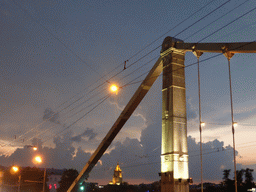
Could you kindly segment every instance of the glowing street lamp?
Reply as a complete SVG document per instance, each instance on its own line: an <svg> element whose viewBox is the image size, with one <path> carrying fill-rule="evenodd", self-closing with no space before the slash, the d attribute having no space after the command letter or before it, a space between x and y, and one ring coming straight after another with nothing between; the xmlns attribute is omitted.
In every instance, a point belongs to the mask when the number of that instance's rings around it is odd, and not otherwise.
<svg viewBox="0 0 256 192"><path fill-rule="evenodd" d="M113 84L110 86L110 91L117 94L119 87L117 85Z"/></svg>
<svg viewBox="0 0 256 192"><path fill-rule="evenodd" d="M42 163L42 158L40 156L36 156L34 159L36 163Z"/></svg>
<svg viewBox="0 0 256 192"><path fill-rule="evenodd" d="M15 173L19 171L19 168L17 166L13 166L12 169Z"/></svg>
<svg viewBox="0 0 256 192"><path fill-rule="evenodd" d="M35 145L33 148L34 151L37 151L38 149Z"/></svg>
<svg viewBox="0 0 256 192"><path fill-rule="evenodd" d="M38 149L36 146L30 145L25 146L28 148L31 148L35 151L39 150Z"/></svg>
<svg viewBox="0 0 256 192"><path fill-rule="evenodd" d="M40 163L38 164L42 163L42 159L41 156L37 156L34 158L34 162L36 163ZM46 173L46 166L44 169L44 174L43 187L43 192L45 192L45 187Z"/></svg>
<svg viewBox="0 0 256 192"><path fill-rule="evenodd" d="M19 172L19 167L17 166L12 166L11 170L14 174L15 173ZM18 184L19 182L18 188L18 192L20 192L21 180L21 174L19 174L18 179L19 177Z"/></svg>

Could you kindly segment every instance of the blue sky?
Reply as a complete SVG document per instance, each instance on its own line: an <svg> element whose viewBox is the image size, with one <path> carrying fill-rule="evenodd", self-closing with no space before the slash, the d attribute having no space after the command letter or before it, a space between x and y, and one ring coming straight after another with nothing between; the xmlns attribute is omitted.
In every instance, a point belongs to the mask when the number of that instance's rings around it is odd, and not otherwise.
<svg viewBox="0 0 256 192"><path fill-rule="evenodd" d="M81 164L72 162L84 158L82 165L110 128L140 83L129 83L131 81L138 82L144 79L146 72L150 70L160 53L160 47L145 57L145 55L160 45L166 36L174 36L221 5L227 3L176 37L187 42L197 42L226 25L229 25L202 42L246 42L255 41L256 37L255 3L253 0L241 1L200 0L196 1L181 0L177 1L102 1L44 1L40 3L32 1L13 1L1 0L0 5L0 21L1 29L0 64L1 68L0 81L1 90L0 117L1 145L0 152L4 155L13 155L12 160L19 162L19 150L24 150L24 145L30 145L35 137L43 142L42 152L48 157L54 159L54 164L49 161L47 167L75 167L81 170ZM119 161L123 167L150 163L160 161L161 105L161 75L148 94L114 141L108 152L112 157L104 156L102 162L105 170L109 170ZM230 107L227 59L223 56L218 56L200 64L202 100L202 118L206 125L203 131L203 138L206 148L212 146L216 152L211 154L226 160L216 165L220 174L215 178L209 169L205 174L205 179L211 181L222 180L221 171L233 164L227 153L219 154L215 145L218 141L225 148L232 144ZM255 62L256 58L255 54L236 54L231 60L234 109L234 116L239 125L236 130L236 139L239 167L248 166L255 167L255 116ZM186 75L188 126L188 134L193 145L198 146L199 137L198 126L197 66L186 67ZM139 166L141 171L138 176L132 176L132 169L126 168L126 176L132 182L157 180L160 167L157 162L151 172L143 175L147 165ZM108 92L109 85L106 80L122 86L128 84L116 95L112 95L94 110L87 114ZM51 109L56 115L56 120L48 121L42 120L47 109ZM134 155L134 159L127 161L128 157L124 151L134 149L135 147L143 158ZM186 53L186 66L196 62L196 57L191 53ZM190 164L200 167L195 156L191 153ZM200 176L191 167L190 174L196 182ZM69 151L58 145L58 139L68 146L72 146ZM216 54L204 53L200 59L206 59ZM62 163L63 154L69 155L69 161ZM92 178L97 179L97 171L102 171L99 164ZM8 164L7 157L1 157L2 164ZM228 24L251 10L252 11L231 24ZM213 23L193 36L190 36L212 22ZM123 71L123 63L127 60L127 69ZM53 150L59 150L59 155L52 155ZM170 30L185 19L187 20L174 29ZM32 165L28 158L24 165ZM68 139L65 143L62 138L65 134ZM85 117L73 124L78 119L85 115ZM205 158L212 158L210 153ZM229 13L216 21L220 16ZM204 9L197 11L206 4ZM111 77L120 72L116 77Z"/></svg>

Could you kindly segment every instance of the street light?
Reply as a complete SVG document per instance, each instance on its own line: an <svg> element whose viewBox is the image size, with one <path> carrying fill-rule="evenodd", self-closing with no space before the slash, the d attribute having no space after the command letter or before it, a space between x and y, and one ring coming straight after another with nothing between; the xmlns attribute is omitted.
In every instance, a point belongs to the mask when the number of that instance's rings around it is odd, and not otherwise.
<svg viewBox="0 0 256 192"><path fill-rule="evenodd" d="M40 163L38 164L42 163L42 157L38 155L38 157L37 155L34 159L34 163ZM43 192L45 192L45 187L46 173L46 166L44 169L44 173L43 186Z"/></svg>
<svg viewBox="0 0 256 192"><path fill-rule="evenodd" d="M17 166L12 166L11 170L13 173L17 173L19 171L19 167ZM19 178L18 183L19 184L18 187L18 192L20 192L21 180L21 172L18 177Z"/></svg>
<svg viewBox="0 0 256 192"><path fill-rule="evenodd" d="M28 145L25 147L30 148L31 148L35 151L39 150L38 149L38 147L32 145Z"/></svg>
<svg viewBox="0 0 256 192"><path fill-rule="evenodd" d="M12 169L15 173L19 171L19 168L17 166L13 166Z"/></svg>
<svg viewBox="0 0 256 192"><path fill-rule="evenodd" d="M117 94L119 87L117 85L113 84L110 86L110 91Z"/></svg>
<svg viewBox="0 0 256 192"><path fill-rule="evenodd" d="M42 163L42 158L40 156L36 156L34 159L36 163Z"/></svg>
<svg viewBox="0 0 256 192"><path fill-rule="evenodd" d="M38 148L34 146L33 149L35 151L37 151Z"/></svg>

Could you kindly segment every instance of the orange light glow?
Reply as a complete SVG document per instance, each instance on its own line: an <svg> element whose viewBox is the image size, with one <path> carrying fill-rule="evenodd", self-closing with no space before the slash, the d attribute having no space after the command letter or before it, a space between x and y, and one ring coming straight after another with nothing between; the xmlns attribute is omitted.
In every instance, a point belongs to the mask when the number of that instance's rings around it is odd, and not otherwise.
<svg viewBox="0 0 256 192"><path fill-rule="evenodd" d="M18 172L19 170L19 168L17 166L13 166L12 169L14 172Z"/></svg>
<svg viewBox="0 0 256 192"><path fill-rule="evenodd" d="M36 151L37 151L37 147L33 147L33 150Z"/></svg>
<svg viewBox="0 0 256 192"><path fill-rule="evenodd" d="M116 92L116 94L118 90L118 86L114 84L110 86L110 91L112 92Z"/></svg>
<svg viewBox="0 0 256 192"><path fill-rule="evenodd" d="M201 126L204 127L205 125L205 123L203 122L201 122Z"/></svg>
<svg viewBox="0 0 256 192"><path fill-rule="evenodd" d="M42 163L42 158L40 156L36 156L34 159L36 163Z"/></svg>

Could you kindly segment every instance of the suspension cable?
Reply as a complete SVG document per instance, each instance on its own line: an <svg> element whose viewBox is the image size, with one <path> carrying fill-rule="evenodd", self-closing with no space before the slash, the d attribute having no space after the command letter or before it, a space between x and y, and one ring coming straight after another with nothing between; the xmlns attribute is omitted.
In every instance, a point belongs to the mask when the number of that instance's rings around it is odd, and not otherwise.
<svg viewBox="0 0 256 192"><path fill-rule="evenodd" d="M235 54L231 54L231 56L227 51L226 55L228 60L229 77L230 94L231 111L232 127L233 143L233 148L234 164L234 170L235 186L235 192L237 192L237 183L236 166L236 159L235 142L235 135L234 124L235 124L234 122L233 107L232 90L231 73L230 61L231 57Z"/></svg>
<svg viewBox="0 0 256 192"><path fill-rule="evenodd" d="M201 112L201 96L200 92L201 94L200 87L200 77L199 62L199 57L201 56L197 56L198 66L197 64L198 68L198 89L199 105L199 123L200 139L200 154L201 170L201 192L203 192L203 171L202 156L202 127Z"/></svg>

